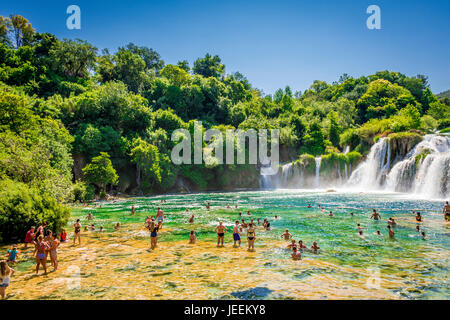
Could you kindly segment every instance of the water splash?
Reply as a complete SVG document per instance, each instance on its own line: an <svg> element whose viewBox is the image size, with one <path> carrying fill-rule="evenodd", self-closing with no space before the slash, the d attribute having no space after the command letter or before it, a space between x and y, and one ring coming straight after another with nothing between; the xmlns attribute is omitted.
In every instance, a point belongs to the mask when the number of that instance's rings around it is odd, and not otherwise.
<svg viewBox="0 0 450 320"><path fill-rule="evenodd" d="M319 188L320 184L320 171L322 158L321 157L317 157L316 159L315 157L315 175L314 186L315 188Z"/></svg>

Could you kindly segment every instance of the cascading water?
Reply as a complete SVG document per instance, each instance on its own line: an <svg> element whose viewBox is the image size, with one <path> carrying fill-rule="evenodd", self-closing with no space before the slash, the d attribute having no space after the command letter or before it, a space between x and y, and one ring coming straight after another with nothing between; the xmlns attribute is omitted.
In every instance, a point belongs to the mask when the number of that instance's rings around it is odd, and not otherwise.
<svg viewBox="0 0 450 320"><path fill-rule="evenodd" d="M367 158L351 175L348 181L348 185L358 187L365 190L375 189L379 189L385 175L389 169L390 165L390 154L391 152L389 140L385 138L381 138L371 149Z"/></svg>
<svg viewBox="0 0 450 320"><path fill-rule="evenodd" d="M389 139L383 138L378 141L372 148L367 158L353 173L348 181L347 185L351 187L356 187L362 190L382 190L398 192L408 192L431 198L441 198L450 197L450 137L438 135L426 135L423 140L418 144L405 156L403 160L398 162L390 169L391 165L390 161L391 157L391 146Z"/></svg>
<svg viewBox="0 0 450 320"><path fill-rule="evenodd" d="M320 186L320 171L322 158L320 157L316 158L315 159L315 174L314 187L317 188Z"/></svg>

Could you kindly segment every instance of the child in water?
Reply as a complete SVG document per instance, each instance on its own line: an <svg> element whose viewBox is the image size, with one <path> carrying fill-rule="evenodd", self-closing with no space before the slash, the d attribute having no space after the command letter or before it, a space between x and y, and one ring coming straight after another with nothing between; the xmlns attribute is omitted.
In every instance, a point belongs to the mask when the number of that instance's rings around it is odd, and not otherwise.
<svg viewBox="0 0 450 320"><path fill-rule="evenodd" d="M17 262L16 259L19 252L17 249L17 245L15 245L9 250L8 251L8 257L7 262L10 263L15 263Z"/></svg>
<svg viewBox="0 0 450 320"><path fill-rule="evenodd" d="M300 251L297 250L297 247L293 247L292 254L291 256L293 260L301 260L301 255Z"/></svg>

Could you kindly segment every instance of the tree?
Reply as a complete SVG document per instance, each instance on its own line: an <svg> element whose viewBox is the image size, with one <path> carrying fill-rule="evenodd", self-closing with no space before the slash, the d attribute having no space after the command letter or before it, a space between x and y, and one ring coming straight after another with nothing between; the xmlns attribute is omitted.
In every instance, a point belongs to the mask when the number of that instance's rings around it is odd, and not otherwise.
<svg viewBox="0 0 450 320"><path fill-rule="evenodd" d="M49 52L52 69L68 77L75 78L73 77L85 78L89 77L89 70L95 66L97 48L96 48L87 42L79 39L75 40L71 40L65 39L65 40L56 42Z"/></svg>
<svg viewBox="0 0 450 320"><path fill-rule="evenodd" d="M323 154L323 153L325 149L325 141L324 134L323 130L318 122L313 122L310 126L307 134L305 135L304 140L304 145L303 150L309 151L307 152L316 156Z"/></svg>
<svg viewBox="0 0 450 320"><path fill-rule="evenodd" d="M327 117L329 121L328 134L329 140L332 142L333 146L338 147L339 145L340 138L341 128L338 123L338 119L337 114L335 111L333 111L329 113Z"/></svg>
<svg viewBox="0 0 450 320"><path fill-rule="evenodd" d="M0 16L0 42L1 42L7 45L10 45L10 40L8 36L11 26L11 22L9 18L6 18L2 16Z"/></svg>
<svg viewBox="0 0 450 320"><path fill-rule="evenodd" d="M140 47L132 43L130 43L124 48L119 48L119 52L121 50L127 50L134 54L139 56L145 63L146 69L150 70L154 70L157 74L164 66L164 62L161 58L158 52L150 48L144 47Z"/></svg>
<svg viewBox="0 0 450 320"><path fill-rule="evenodd" d="M118 183L118 176L116 171L112 165L109 154L102 151L99 156L93 158L91 162L82 170L85 178L89 183L99 186L102 190L102 191L106 192L106 187L108 184L117 185Z"/></svg>
<svg viewBox="0 0 450 320"><path fill-rule="evenodd" d="M211 77L220 78L225 72L225 65L221 64L221 60L218 55L212 56L208 53L204 58L199 58L194 62L193 73L196 74L201 75L206 78Z"/></svg>
<svg viewBox="0 0 450 320"><path fill-rule="evenodd" d="M180 67L169 64L170 65L167 65L161 70L160 75L168 79L172 85L180 87L188 82L190 78L189 74L183 69L180 68Z"/></svg>
<svg viewBox="0 0 450 320"><path fill-rule="evenodd" d="M131 161L136 164L137 170L137 182L139 189L141 186L141 175L143 178L146 188L153 186L155 182L161 183L161 178L160 157L159 152L157 147L139 138L138 138L133 141L133 147L130 153Z"/></svg>
<svg viewBox="0 0 450 320"><path fill-rule="evenodd" d="M32 42L35 31L32 27L31 23L27 19L22 16L18 15L10 15L10 22L12 35L16 49L24 45L28 45Z"/></svg>
<svg viewBox="0 0 450 320"><path fill-rule="evenodd" d="M186 60L182 60L177 63L177 66L182 69L188 73L189 73L191 68L190 69L189 62Z"/></svg>

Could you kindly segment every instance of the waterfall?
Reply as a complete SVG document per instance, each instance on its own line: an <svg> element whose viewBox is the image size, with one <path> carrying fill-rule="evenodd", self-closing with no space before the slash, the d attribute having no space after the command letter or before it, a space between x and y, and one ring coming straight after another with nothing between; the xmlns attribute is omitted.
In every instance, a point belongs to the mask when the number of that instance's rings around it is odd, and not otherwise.
<svg viewBox="0 0 450 320"><path fill-rule="evenodd" d="M374 189L399 192L407 192L431 198L441 198L450 197L450 136L433 135L425 135L423 141L416 145L402 160L398 162L391 168L391 150L389 140L384 138L380 139L371 149L367 159L352 173L348 183L349 186L357 187L363 190L374 190Z"/></svg>
<svg viewBox="0 0 450 320"><path fill-rule="evenodd" d="M344 149L343 154L345 154L349 153L350 149L350 146L346 146Z"/></svg>
<svg viewBox="0 0 450 320"><path fill-rule="evenodd" d="M360 165L357 168L351 175L347 183L351 186L356 186L365 190L375 189L379 189L380 185L383 181L383 177L386 173L390 166L390 158L391 150L389 141L385 138L380 138L378 142L372 147L366 160Z"/></svg>
<svg viewBox="0 0 450 320"><path fill-rule="evenodd" d="M314 187L317 188L320 186L320 174L321 162L322 158L320 157L316 158L315 159L315 174Z"/></svg>

